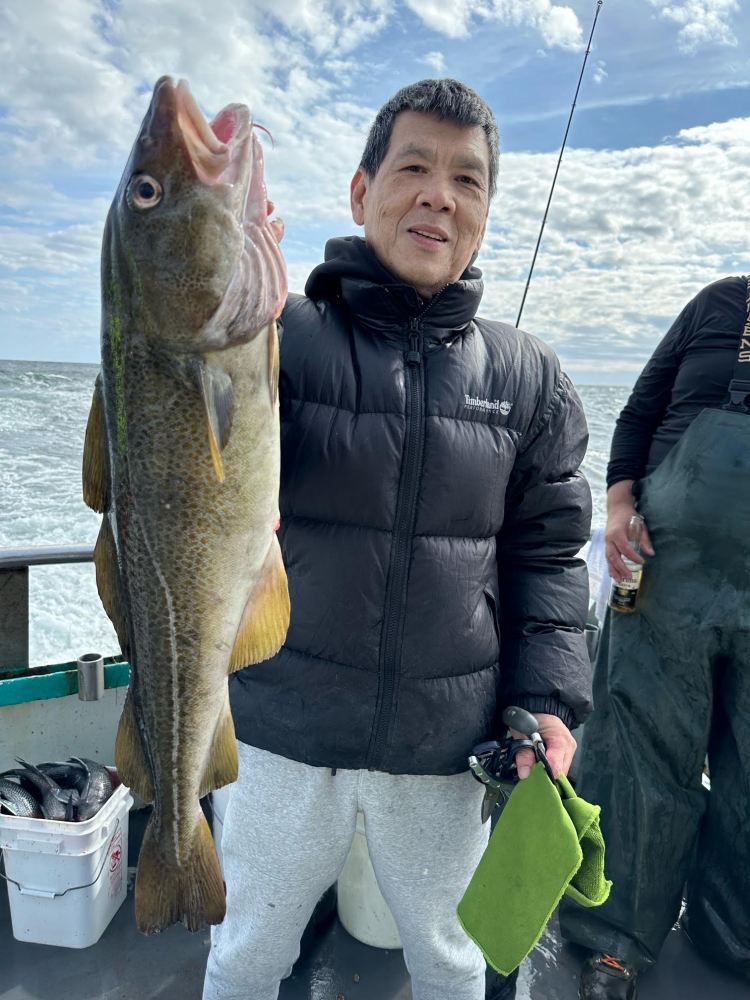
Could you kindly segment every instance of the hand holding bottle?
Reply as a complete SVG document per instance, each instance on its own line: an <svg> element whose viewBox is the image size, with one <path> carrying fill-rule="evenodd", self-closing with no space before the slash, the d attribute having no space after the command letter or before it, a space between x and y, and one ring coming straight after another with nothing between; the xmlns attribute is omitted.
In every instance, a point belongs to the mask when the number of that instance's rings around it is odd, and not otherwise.
<svg viewBox="0 0 750 1000"><path fill-rule="evenodd" d="M643 553L652 557L655 553L645 523L636 510L632 492L633 480L623 480L610 487L607 497L608 511L607 524L605 532L605 554L611 578L617 582L630 578L631 572L623 561L623 557L639 565L644 565ZM638 540L638 549L633 544L633 540L628 537L630 525L634 516L640 519L640 534Z"/></svg>

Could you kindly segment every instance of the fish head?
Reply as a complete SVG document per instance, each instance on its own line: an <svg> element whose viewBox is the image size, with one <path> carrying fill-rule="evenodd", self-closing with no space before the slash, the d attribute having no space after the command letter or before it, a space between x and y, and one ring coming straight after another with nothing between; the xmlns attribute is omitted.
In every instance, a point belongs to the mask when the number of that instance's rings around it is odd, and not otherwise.
<svg viewBox="0 0 750 1000"><path fill-rule="evenodd" d="M218 351L250 340L279 315L287 295L286 268L269 220L262 151L249 110L244 104L229 104L208 123L185 82L163 77L156 83L150 104L111 207L105 230L102 267L105 304L128 310L132 328L170 352Z"/></svg>

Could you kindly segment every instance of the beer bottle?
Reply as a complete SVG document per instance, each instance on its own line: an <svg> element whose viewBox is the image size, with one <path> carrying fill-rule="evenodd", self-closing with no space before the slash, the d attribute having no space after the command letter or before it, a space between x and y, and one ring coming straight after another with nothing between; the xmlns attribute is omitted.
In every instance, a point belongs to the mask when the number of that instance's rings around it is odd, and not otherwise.
<svg viewBox="0 0 750 1000"><path fill-rule="evenodd" d="M622 555L623 561L631 576L622 581L613 580L608 603L609 607L616 611L627 613L633 612L636 606L638 593L642 578L643 566ZM643 516L636 513L631 517L628 527L628 539L634 549L640 554L640 543L644 522Z"/></svg>

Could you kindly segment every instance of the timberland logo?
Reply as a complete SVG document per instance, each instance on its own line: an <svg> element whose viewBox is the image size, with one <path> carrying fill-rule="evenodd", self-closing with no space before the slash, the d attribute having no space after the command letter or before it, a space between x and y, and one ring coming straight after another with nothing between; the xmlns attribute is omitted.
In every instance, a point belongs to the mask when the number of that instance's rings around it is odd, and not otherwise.
<svg viewBox="0 0 750 1000"><path fill-rule="evenodd" d="M468 394L464 394L466 408L482 410L488 412L498 412L506 416L510 411L513 404L506 400L501 401L497 400L492 401L472 396Z"/></svg>

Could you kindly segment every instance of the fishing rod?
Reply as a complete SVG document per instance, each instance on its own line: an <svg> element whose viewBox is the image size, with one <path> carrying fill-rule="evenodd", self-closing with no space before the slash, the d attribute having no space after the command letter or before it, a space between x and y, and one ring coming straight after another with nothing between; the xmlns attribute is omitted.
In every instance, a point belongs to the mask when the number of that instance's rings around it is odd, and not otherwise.
<svg viewBox="0 0 750 1000"><path fill-rule="evenodd" d="M574 112L591 45L599 14L604 0L597 0L597 4L594 18L577 85L555 171L538 237L515 326L519 326L527 294L540 245L561 162Z"/></svg>

